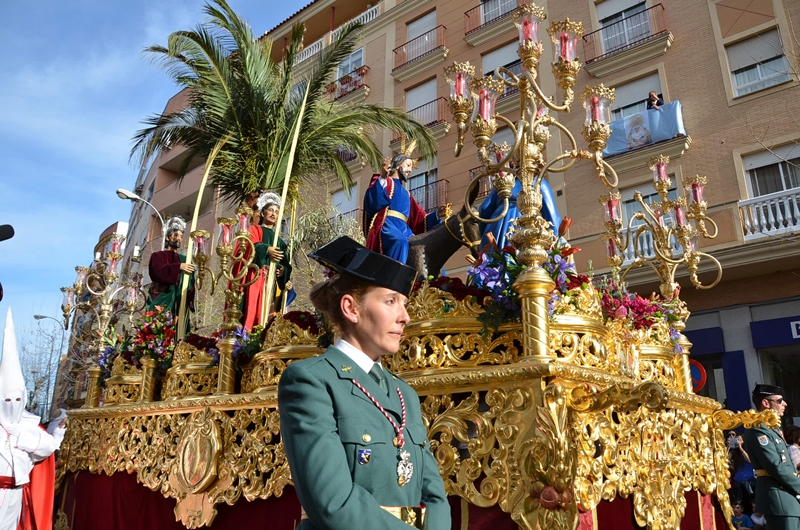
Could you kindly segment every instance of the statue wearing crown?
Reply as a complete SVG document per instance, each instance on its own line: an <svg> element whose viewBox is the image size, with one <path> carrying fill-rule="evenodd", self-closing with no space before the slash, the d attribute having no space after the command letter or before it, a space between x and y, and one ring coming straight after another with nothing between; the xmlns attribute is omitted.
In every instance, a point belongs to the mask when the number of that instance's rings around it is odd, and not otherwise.
<svg viewBox="0 0 800 530"><path fill-rule="evenodd" d="M195 268L193 264L186 264L186 256L178 252L182 245L186 222L178 216L167 219L165 233L164 250L152 254L148 265L148 269L151 282L146 307L148 311L154 310L158 307L162 311L169 311L176 315L179 307L181 294L180 285L183 274L192 274ZM189 308L193 308L194 289L192 284L188 293Z"/></svg>
<svg viewBox="0 0 800 530"><path fill-rule="evenodd" d="M416 144L412 141L408 148L389 159L385 159L381 173L373 175L364 197L364 223L366 247L403 263L407 263L410 236L422 233L441 222L437 211L426 214L405 187L415 162L410 155Z"/></svg>

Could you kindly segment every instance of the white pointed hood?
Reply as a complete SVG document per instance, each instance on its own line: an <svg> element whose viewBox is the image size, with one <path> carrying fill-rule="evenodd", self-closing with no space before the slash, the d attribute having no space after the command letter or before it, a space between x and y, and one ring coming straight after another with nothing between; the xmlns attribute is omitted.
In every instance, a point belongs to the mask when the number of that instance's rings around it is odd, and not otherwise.
<svg viewBox="0 0 800 530"><path fill-rule="evenodd" d="M27 394L19 360L11 309L8 308L4 334L2 357L0 361L0 424L7 425L19 423L26 405Z"/></svg>

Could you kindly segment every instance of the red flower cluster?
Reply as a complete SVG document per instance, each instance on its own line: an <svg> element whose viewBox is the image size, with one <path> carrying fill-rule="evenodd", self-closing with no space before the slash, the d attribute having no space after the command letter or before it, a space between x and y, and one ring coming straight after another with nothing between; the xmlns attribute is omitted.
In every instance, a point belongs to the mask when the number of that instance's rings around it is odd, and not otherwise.
<svg viewBox="0 0 800 530"><path fill-rule="evenodd" d="M430 286L449 293L458 301L462 301L469 297L474 297L478 303L481 303L485 297L491 295L488 291L472 286L466 286L460 278L454 277L441 276L428 282ZM418 291L422 287L422 282L416 282L412 291Z"/></svg>
<svg viewBox="0 0 800 530"><path fill-rule="evenodd" d="M587 276L580 274L575 275L567 275L567 289L571 289L580 288L582 285L591 283L591 280Z"/></svg>
<svg viewBox="0 0 800 530"><path fill-rule="evenodd" d="M289 321L301 329L309 332L314 335L318 335L321 330L320 322L315 314L307 311L291 311L284 314L283 318Z"/></svg>
<svg viewBox="0 0 800 530"><path fill-rule="evenodd" d="M207 352L212 349L216 349L218 340L216 336L208 337L202 336L195 333L188 335L184 338L184 342L185 342L197 349Z"/></svg>

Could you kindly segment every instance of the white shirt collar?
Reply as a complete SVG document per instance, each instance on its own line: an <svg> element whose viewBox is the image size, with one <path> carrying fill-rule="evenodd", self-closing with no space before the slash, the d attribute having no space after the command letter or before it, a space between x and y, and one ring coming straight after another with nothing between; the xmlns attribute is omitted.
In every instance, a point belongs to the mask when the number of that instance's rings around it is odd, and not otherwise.
<svg viewBox="0 0 800 530"><path fill-rule="evenodd" d="M366 373L369 373L372 368L376 363L382 369L381 363L374 361L363 352L343 339L340 338L335 341L334 347L340 350Z"/></svg>

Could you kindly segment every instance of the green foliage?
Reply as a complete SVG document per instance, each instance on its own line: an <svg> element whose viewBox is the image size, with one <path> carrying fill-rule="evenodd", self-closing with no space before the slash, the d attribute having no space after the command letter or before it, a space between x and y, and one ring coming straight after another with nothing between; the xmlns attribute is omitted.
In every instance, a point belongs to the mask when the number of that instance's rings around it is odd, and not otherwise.
<svg viewBox="0 0 800 530"><path fill-rule="evenodd" d="M222 0L216 0L204 7L208 20L191 30L173 32L165 46L155 45L145 50L186 92L190 104L184 109L147 118L144 129L137 132L131 156L143 162L162 149L179 144L187 146L188 154L179 170L179 177L184 177L193 159L205 159L220 141L224 145L214 161L211 184L219 189L222 198L238 202L250 191L279 188L285 178L293 132L298 119L303 119L291 177L300 181L316 180L322 174L333 174L347 189L352 182L350 171L337 154L337 149L344 147L357 153L374 167L379 167L384 156L371 137L376 129L386 128L416 140L424 157L431 159L435 151L435 143L428 129L401 109L392 109L363 104L340 104L330 100L325 89L341 61L350 55L358 43L360 24L344 26L334 42L316 55L309 73L302 77L295 75L295 58L302 48L304 26L295 24L283 62L277 63L271 58L273 44L266 36L256 39L250 27ZM306 88L308 95L305 111L301 113Z"/></svg>

